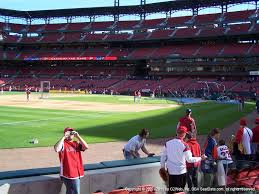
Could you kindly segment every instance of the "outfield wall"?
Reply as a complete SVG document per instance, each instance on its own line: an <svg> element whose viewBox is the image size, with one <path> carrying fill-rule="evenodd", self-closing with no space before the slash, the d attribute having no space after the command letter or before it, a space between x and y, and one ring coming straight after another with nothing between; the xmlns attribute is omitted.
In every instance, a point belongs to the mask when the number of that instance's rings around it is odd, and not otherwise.
<svg viewBox="0 0 259 194"><path fill-rule="evenodd" d="M160 167L159 158L148 158L129 161L119 161L103 162L85 166L85 176L81 180L81 194L89 194L98 190L105 192L107 192L120 187L126 187L130 188L141 185L150 184L158 188L163 188L165 187L158 173ZM65 194L65 188L61 182L58 174L51 174L59 168L48 168L46 169L37 169L17 171L7 172L0 172L0 193L3 194Z"/></svg>

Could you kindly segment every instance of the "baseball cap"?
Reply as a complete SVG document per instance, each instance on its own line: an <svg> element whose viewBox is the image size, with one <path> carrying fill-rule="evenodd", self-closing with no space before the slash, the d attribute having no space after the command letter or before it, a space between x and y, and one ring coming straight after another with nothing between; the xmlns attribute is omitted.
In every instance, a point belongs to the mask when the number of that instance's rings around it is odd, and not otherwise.
<svg viewBox="0 0 259 194"><path fill-rule="evenodd" d="M259 124L259 117L255 119L255 124Z"/></svg>
<svg viewBox="0 0 259 194"><path fill-rule="evenodd" d="M240 125L246 126L247 124L246 120L247 119L243 118L241 119L240 120Z"/></svg>
<svg viewBox="0 0 259 194"><path fill-rule="evenodd" d="M74 129L69 127L66 127L64 130L64 134L68 131L74 131Z"/></svg>
<svg viewBox="0 0 259 194"><path fill-rule="evenodd" d="M188 132L187 128L184 126L179 126L178 130L177 128L177 133L181 134L186 133Z"/></svg>
<svg viewBox="0 0 259 194"><path fill-rule="evenodd" d="M186 108L186 113L191 113L192 111L189 107L187 110Z"/></svg>

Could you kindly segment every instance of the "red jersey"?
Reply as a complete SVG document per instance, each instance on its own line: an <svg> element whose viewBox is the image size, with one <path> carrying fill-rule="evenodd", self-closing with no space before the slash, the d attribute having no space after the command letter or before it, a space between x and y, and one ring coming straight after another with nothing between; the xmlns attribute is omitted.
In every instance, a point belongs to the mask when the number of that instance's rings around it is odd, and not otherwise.
<svg viewBox="0 0 259 194"><path fill-rule="evenodd" d="M179 123L180 121L180 126L184 126L189 130L187 131L192 131L196 128L194 119L186 115L187 116L185 116L181 118L180 117Z"/></svg>
<svg viewBox="0 0 259 194"><path fill-rule="evenodd" d="M79 178L84 176L84 170L82 158L81 153L81 151L85 151L82 149L82 145L75 141L71 142L64 140L63 148L62 149L59 153L60 165L60 176L63 177L70 179L74 179Z"/></svg>
<svg viewBox="0 0 259 194"><path fill-rule="evenodd" d="M190 139L186 142L189 147L192 154L192 157L200 157L201 155L201 151L200 146L196 139L197 138L192 138ZM201 162L191 163L186 162L186 167L188 168L197 167L201 164L199 163Z"/></svg>
<svg viewBox="0 0 259 194"><path fill-rule="evenodd" d="M253 135L253 137L252 142L255 143L259 143L259 125L258 125L252 129Z"/></svg>

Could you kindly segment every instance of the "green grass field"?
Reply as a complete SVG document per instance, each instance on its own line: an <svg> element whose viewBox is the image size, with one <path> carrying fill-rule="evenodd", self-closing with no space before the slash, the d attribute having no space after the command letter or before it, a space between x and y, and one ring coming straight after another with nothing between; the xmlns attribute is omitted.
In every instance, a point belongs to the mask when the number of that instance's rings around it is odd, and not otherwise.
<svg viewBox="0 0 259 194"><path fill-rule="evenodd" d="M60 110L37 109L0 106L0 133L1 135L0 148L34 147L37 146L52 146L63 134L63 129L68 126L75 128L89 143L116 141L121 140L126 140L137 133L142 128L149 128L151 132L151 138L169 137L174 135L176 126L178 120L184 113L187 106L176 107L150 111L129 113L121 112L104 112L82 111ZM211 128L216 127L222 128L232 123L241 117L253 111L254 107L254 103L247 103L244 112L237 112L237 105L222 104L218 104L211 102L188 105L193 111L193 116L196 120L199 134L206 134ZM54 98L52 99L67 100L93 101L100 102L103 98L102 102L115 103L132 103L132 97L130 97L130 102L126 100L116 101L116 98L105 98L104 96L96 97L97 96L89 97L84 96L82 97L73 96L71 97ZM32 145L28 142L33 138L38 138L39 144ZM153 103L158 104L168 103L164 100L154 100ZM153 101L147 100L147 104Z"/></svg>

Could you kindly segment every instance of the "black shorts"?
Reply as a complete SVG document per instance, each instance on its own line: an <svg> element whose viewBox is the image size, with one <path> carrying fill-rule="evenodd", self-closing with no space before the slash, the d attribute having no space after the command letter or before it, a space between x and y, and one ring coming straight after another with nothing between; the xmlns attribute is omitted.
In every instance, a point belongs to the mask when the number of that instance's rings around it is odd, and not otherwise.
<svg viewBox="0 0 259 194"><path fill-rule="evenodd" d="M169 175L169 192L167 193L175 193L179 192L184 191L184 190L186 183L186 173L179 175Z"/></svg>

